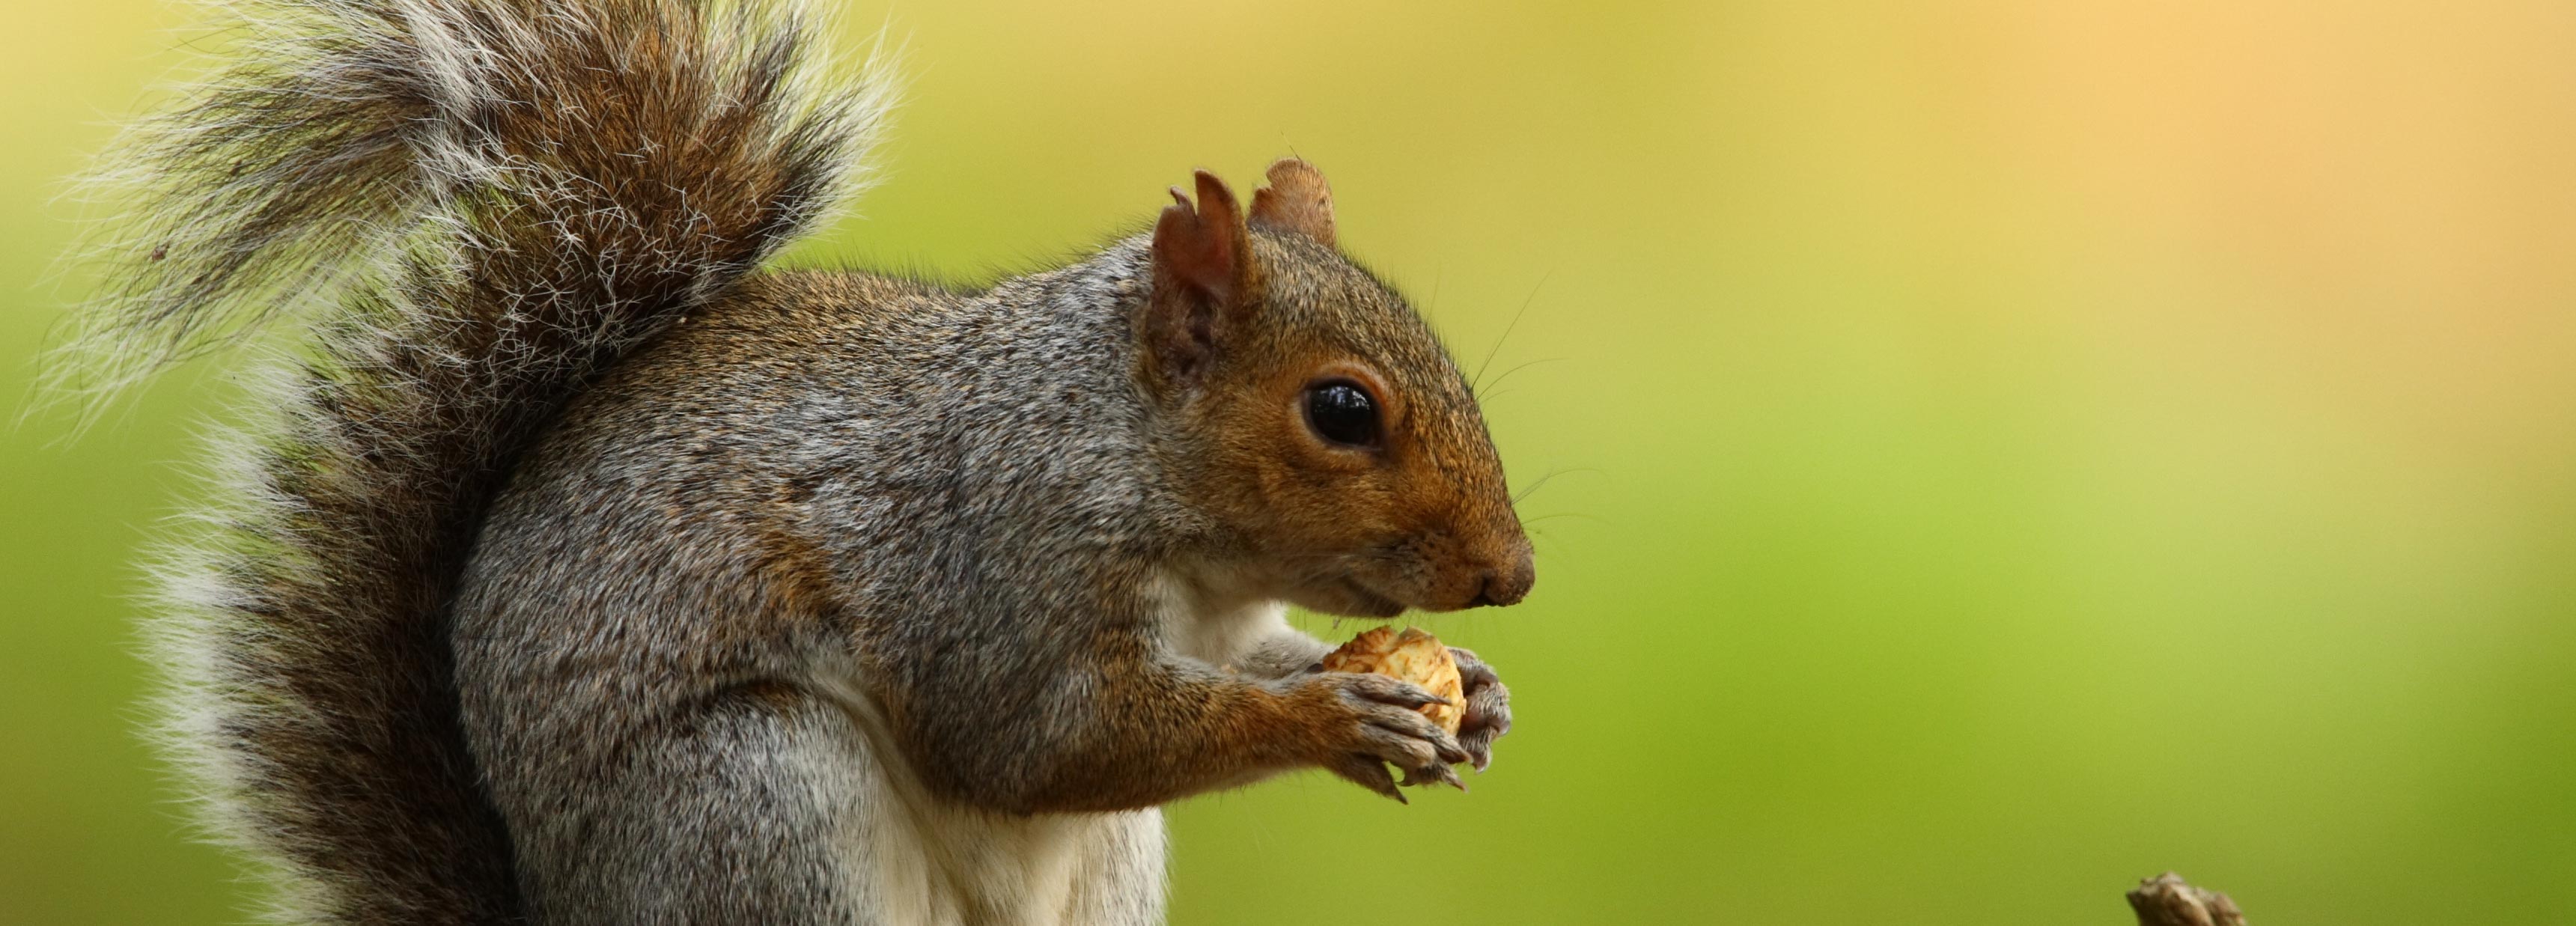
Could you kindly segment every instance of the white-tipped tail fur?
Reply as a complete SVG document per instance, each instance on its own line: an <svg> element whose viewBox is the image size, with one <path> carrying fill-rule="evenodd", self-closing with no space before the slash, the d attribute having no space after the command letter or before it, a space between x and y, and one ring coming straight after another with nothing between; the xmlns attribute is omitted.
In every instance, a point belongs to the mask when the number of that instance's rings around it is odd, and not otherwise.
<svg viewBox="0 0 2576 926"><path fill-rule="evenodd" d="M520 920L508 844L457 731L445 607L484 507L524 446L555 410L641 340L729 287L836 207L869 176L863 162L894 96L883 61L836 80L812 49L815 22L795 0L251 0L222 4L230 61L166 112L140 123L104 161L95 187L111 205L101 297L78 318L56 386L94 395L287 318L304 331L263 367L264 394L218 445L221 503L173 546L153 634L173 677L162 703L167 742L195 781L215 833L276 875L279 921L326 923L500 923Z"/></svg>

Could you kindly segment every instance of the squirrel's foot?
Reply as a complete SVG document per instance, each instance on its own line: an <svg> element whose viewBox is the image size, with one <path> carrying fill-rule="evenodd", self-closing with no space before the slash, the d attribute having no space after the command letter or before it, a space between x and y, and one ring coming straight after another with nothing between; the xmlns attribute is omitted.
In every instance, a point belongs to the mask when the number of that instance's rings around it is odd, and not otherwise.
<svg viewBox="0 0 2576 926"><path fill-rule="evenodd" d="M1405 801L1389 768L1390 764L1405 772L1405 784L1449 783L1464 788L1450 765L1472 759L1457 739L1421 713L1419 708L1445 700L1417 686L1382 675L1328 672L1302 677L1297 683L1304 700L1316 707L1326 754L1318 762L1337 775L1399 802Z"/></svg>
<svg viewBox="0 0 2576 926"><path fill-rule="evenodd" d="M1495 740L1510 731L1512 725L1508 689L1500 680L1494 669L1469 650L1451 646L1450 651L1458 667L1466 706L1457 739L1479 773L1490 766L1492 760L1491 749Z"/></svg>

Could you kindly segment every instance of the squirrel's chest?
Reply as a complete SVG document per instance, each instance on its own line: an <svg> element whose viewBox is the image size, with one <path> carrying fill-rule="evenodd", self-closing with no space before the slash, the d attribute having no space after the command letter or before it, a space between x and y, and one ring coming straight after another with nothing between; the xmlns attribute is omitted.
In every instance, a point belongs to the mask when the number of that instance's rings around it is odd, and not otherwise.
<svg viewBox="0 0 2576 926"><path fill-rule="evenodd" d="M1162 641L1169 652L1215 666L1228 666L1247 653L1263 638L1286 630L1286 604L1273 600L1226 601L1226 597L1208 595L1191 584L1175 580L1164 583L1156 596Z"/></svg>

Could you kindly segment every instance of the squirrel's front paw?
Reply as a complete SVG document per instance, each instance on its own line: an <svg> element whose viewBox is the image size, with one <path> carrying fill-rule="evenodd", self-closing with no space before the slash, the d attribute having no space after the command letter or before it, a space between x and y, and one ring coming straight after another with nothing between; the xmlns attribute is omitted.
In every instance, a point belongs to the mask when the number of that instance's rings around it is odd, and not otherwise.
<svg viewBox="0 0 2576 926"><path fill-rule="evenodd" d="M1336 672L1325 672L1305 676L1297 682L1298 700L1306 705L1318 727L1320 753L1314 760L1340 776L1400 802L1406 801L1387 767L1390 763L1406 772L1405 785L1441 782L1464 788L1450 764L1472 760L1459 741L1419 711L1421 707L1445 701L1415 685L1382 675Z"/></svg>
<svg viewBox="0 0 2576 926"><path fill-rule="evenodd" d="M1471 651L1451 646L1450 652L1459 670L1466 709L1459 729L1458 740L1471 759L1475 768L1482 773L1491 763L1491 748L1497 738L1509 732L1512 725L1508 690L1491 667Z"/></svg>

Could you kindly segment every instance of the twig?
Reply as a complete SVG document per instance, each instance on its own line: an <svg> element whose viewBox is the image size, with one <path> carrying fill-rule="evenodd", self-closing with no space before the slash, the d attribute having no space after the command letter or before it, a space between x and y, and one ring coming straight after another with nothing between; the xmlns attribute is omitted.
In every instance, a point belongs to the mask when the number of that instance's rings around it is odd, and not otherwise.
<svg viewBox="0 0 2576 926"><path fill-rule="evenodd" d="M2189 885L2178 874L2169 871L2155 878L2146 880L2125 896L2137 915L2140 926L2246 926L2243 915L2225 894Z"/></svg>

